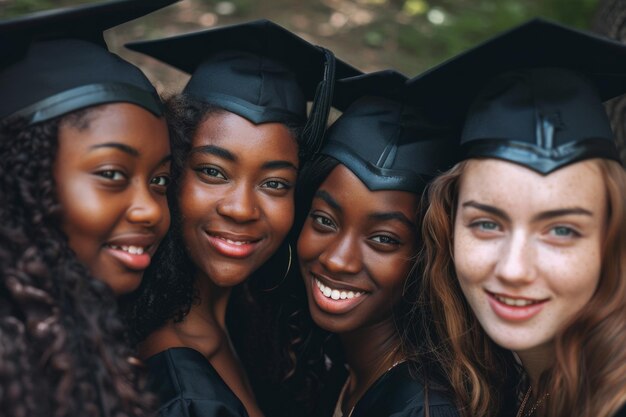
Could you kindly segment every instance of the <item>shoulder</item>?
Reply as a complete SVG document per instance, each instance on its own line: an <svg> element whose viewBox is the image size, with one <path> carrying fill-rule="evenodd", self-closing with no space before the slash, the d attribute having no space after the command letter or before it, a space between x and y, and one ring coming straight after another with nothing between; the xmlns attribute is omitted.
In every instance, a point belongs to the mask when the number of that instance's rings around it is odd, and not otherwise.
<svg viewBox="0 0 626 417"><path fill-rule="evenodd" d="M352 415L354 417L392 416L397 417L420 417L424 415L424 410L427 405L431 417L458 417L458 412L453 402L444 392L427 389L428 383L418 376L412 374L409 363L403 363L390 370L381 376L358 402Z"/></svg>
<svg viewBox="0 0 626 417"><path fill-rule="evenodd" d="M196 350L186 347L174 347L162 351L146 359L145 362L148 369L149 381L149 386L159 399L161 404L159 415L164 417L189 414L181 410L193 408L195 416L223 415L228 416L246 416L245 409L239 400L225 383L204 355Z"/></svg>
<svg viewBox="0 0 626 417"><path fill-rule="evenodd" d="M168 349L187 347L199 352L207 359L214 355L218 351L221 341L220 335L207 334L202 336L198 336L187 333L183 327L178 324L169 323L164 326L151 333L147 338L138 345L139 356L144 359L154 356Z"/></svg>

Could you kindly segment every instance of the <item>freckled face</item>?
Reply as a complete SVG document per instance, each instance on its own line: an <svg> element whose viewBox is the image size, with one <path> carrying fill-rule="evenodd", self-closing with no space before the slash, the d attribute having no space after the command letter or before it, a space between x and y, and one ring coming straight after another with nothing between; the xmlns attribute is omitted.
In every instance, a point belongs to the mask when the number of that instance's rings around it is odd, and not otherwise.
<svg viewBox="0 0 626 417"><path fill-rule="evenodd" d="M487 334L500 346L520 353L544 349L549 346L555 335L591 298L598 284L601 270L601 248L607 220L606 190L599 169L590 161L576 163L545 176L513 163L491 159L470 161L461 179L454 233L454 251L456 272L462 289L470 305Z"/></svg>
<svg viewBox="0 0 626 417"><path fill-rule="evenodd" d="M83 130L62 122L59 130L59 147L54 169L54 176L62 212L61 228L68 237L70 247L95 276L109 284L117 295L128 293L138 288L144 271L169 226L170 217L165 194L170 172L169 162L170 152L167 126L164 120L156 117L142 108L132 104L119 103L102 106L87 115L89 122Z"/></svg>
<svg viewBox="0 0 626 417"><path fill-rule="evenodd" d="M417 250L416 226L414 221L418 208L418 195L400 191L370 191L346 166L338 165L319 188L313 200L311 209L298 241L298 254L307 292L310 312L315 322L324 329L339 334L357 331L390 319L393 307L399 299L403 284L408 276Z"/></svg>
<svg viewBox="0 0 626 417"><path fill-rule="evenodd" d="M298 147L295 139L284 125L277 123L253 124L246 119L229 112L222 112L212 115L200 125L193 139L179 193L179 202L182 218L183 238L189 254L200 273L220 287L230 287L241 283L270 258L285 238L293 223L294 217L294 188L297 177L298 163Z"/></svg>

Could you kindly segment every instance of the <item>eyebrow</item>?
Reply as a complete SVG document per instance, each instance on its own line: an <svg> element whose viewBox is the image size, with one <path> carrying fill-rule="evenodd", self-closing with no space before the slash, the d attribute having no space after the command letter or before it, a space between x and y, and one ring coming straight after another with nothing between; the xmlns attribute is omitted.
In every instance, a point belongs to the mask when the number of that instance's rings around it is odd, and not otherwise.
<svg viewBox="0 0 626 417"><path fill-rule="evenodd" d="M567 215L577 215L594 216L591 211L578 207L574 207L570 208L567 208L551 210L542 212L534 216L532 220L534 222ZM489 205L481 204L472 200L467 202L463 203L462 207L473 207L500 217L510 222L510 218L503 210Z"/></svg>
<svg viewBox="0 0 626 417"><path fill-rule="evenodd" d="M547 211L540 213L533 218L534 221L546 220L551 218L569 215L578 215L593 216L592 212L582 208L578 207L571 208L566 208Z"/></svg>
<svg viewBox="0 0 626 417"><path fill-rule="evenodd" d="M190 151L190 154L196 153L200 153L213 155L226 160L233 162L237 161L237 156L228 150L224 148L214 145L205 145L194 148ZM297 171L299 169L294 164L289 161L278 160L274 161L270 161L266 162L262 165L262 169L274 169L289 168L293 169Z"/></svg>
<svg viewBox="0 0 626 417"><path fill-rule="evenodd" d="M163 158L158 164L158 166L164 165L165 164L172 161L172 156L173 155L169 154Z"/></svg>
<svg viewBox="0 0 626 417"><path fill-rule="evenodd" d="M292 163L288 161L278 160L274 161L270 161L266 162L262 165L262 169L266 170L273 169L281 169L285 168L292 169L297 171L298 167Z"/></svg>
<svg viewBox="0 0 626 417"><path fill-rule="evenodd" d="M335 209L341 212L343 211L343 210L339 203L327 192L323 190L318 190L315 194L314 198L318 198L324 201L330 206Z"/></svg>
<svg viewBox="0 0 626 417"><path fill-rule="evenodd" d="M510 217L502 210L493 206L482 204L472 200L462 203L462 207L472 207L488 213L492 214L505 220L509 222L511 221Z"/></svg>
<svg viewBox="0 0 626 417"><path fill-rule="evenodd" d="M126 153L134 157L139 157L140 155L139 151L132 147L124 144L111 142L110 143L106 143L94 145L90 147L90 151L91 150L102 148L114 148Z"/></svg>
<svg viewBox="0 0 626 417"><path fill-rule="evenodd" d="M417 228L416 224L401 212L397 211L392 212L379 212L373 213L368 216L371 219L380 221L397 220L403 223L411 228L415 229Z"/></svg>
<svg viewBox="0 0 626 417"><path fill-rule="evenodd" d="M218 146L212 145L204 145L206 146L201 146L193 148L190 152L190 155L196 153L208 154L212 155L228 160L232 162L237 162L237 157L232 153L226 149Z"/></svg>

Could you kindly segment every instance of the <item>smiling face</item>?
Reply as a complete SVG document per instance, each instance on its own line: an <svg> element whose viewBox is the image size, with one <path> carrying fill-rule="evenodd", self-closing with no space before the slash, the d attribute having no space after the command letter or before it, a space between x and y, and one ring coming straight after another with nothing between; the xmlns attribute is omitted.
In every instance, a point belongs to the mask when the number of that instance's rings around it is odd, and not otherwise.
<svg viewBox="0 0 626 417"><path fill-rule="evenodd" d="M391 319L393 307L399 299L403 285L409 274L417 251L417 239L415 219L418 208L418 195L400 191L370 191L346 166L338 165L318 189L313 199L311 208L298 240L298 254L307 292L310 312L315 322L324 329L339 334L361 330Z"/></svg>
<svg viewBox="0 0 626 417"><path fill-rule="evenodd" d="M464 294L486 333L500 346L520 353L538 351L548 348L556 334L591 298L598 284L601 271L601 249L607 221L607 197L600 170L592 161L578 162L545 176L513 163L491 159L470 161L461 179L454 231L454 257L457 276Z"/></svg>
<svg viewBox="0 0 626 417"><path fill-rule="evenodd" d="M169 165L170 151L167 127L164 120L135 105L122 103L116 103L95 108L85 115L86 119L81 126L75 126L71 123L61 123L59 129L59 147L54 169L54 175L60 204L62 208L62 230L68 237L70 246L80 261L86 265L94 276L106 282L117 295L128 293L138 288L144 272L169 226L170 217L165 193L169 178Z"/></svg>
<svg viewBox="0 0 626 417"><path fill-rule="evenodd" d="M246 119L229 112L220 112L211 115L200 124L192 141L192 148L188 156L179 192L179 205L182 218L183 238L189 255L201 274L220 287L231 287L242 282L271 257L285 238L293 223L294 215L294 190L298 169L298 144L286 126L278 123L253 124Z"/></svg>

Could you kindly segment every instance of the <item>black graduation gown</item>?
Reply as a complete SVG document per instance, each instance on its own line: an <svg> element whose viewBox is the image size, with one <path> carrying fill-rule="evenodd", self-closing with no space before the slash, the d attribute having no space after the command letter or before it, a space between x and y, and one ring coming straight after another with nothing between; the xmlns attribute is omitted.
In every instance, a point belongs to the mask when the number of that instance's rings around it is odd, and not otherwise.
<svg viewBox="0 0 626 417"><path fill-rule="evenodd" d="M168 349L149 358L145 361L149 372L149 385L151 389L160 399L159 417L249 417L244 407L240 401L225 383L207 359L199 352L193 349L181 347Z"/></svg>
<svg viewBox="0 0 626 417"><path fill-rule="evenodd" d="M420 379L415 379L410 372L410 366L407 361L396 366L385 373L371 386L357 403L350 417L423 417L425 404L425 388ZM459 413L452 400L440 391L429 388L428 395L430 417L458 417ZM326 399L327 405L322 413L326 415L318 414L319 417L332 417L335 404L340 393L336 392L332 402ZM332 403L332 408L328 406Z"/></svg>

